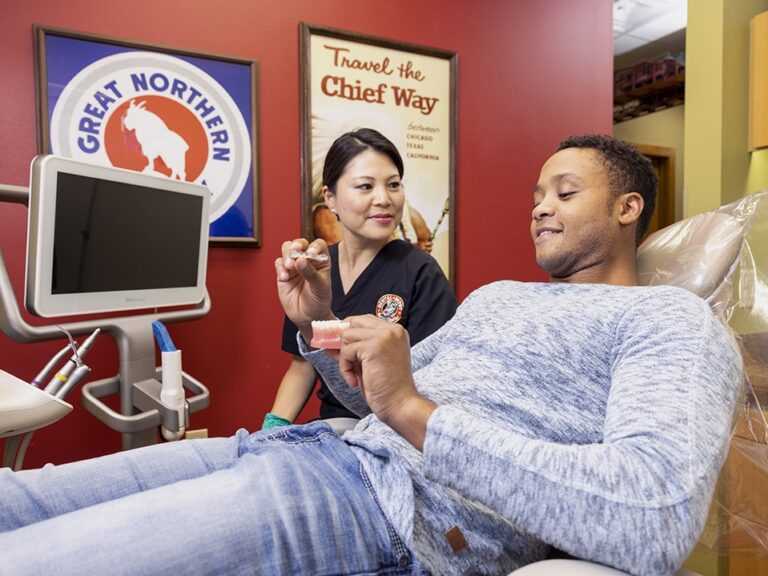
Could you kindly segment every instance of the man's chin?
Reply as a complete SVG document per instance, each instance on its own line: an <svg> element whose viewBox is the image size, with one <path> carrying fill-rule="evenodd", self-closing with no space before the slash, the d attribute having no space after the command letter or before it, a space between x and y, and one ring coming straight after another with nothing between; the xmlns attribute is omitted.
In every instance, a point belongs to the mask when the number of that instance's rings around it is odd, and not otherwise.
<svg viewBox="0 0 768 576"><path fill-rule="evenodd" d="M562 259L558 258L541 256L536 258L536 262L540 269L546 273L552 280L556 280L559 278L563 278L568 276L567 267Z"/></svg>

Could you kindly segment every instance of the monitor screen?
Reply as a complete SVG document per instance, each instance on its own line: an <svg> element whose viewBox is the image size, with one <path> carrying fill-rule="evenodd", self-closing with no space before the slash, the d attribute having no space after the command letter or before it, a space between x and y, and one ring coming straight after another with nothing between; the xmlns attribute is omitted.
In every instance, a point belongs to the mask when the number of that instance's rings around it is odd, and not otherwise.
<svg viewBox="0 0 768 576"><path fill-rule="evenodd" d="M90 164L52 156L40 156L33 161L30 188L26 300L27 308L37 315L47 317L150 308L198 303L204 298L210 194L205 187L157 176Z"/></svg>

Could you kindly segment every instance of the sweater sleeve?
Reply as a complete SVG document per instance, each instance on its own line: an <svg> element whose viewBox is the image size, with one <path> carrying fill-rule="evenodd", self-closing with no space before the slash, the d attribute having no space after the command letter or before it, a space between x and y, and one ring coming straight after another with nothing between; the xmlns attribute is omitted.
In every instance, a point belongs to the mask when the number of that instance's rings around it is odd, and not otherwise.
<svg viewBox="0 0 768 576"><path fill-rule="evenodd" d="M301 355L313 365L335 397L348 409L360 417L367 416L371 411L359 388L349 386L341 377L337 362L327 356L324 350L313 350L308 346L299 332L296 338Z"/></svg>
<svg viewBox="0 0 768 576"><path fill-rule="evenodd" d="M578 445L558 443L528 437L495 424L492 418L477 420L456 406L441 405L430 418L424 448L424 472L430 478L490 507L526 532L573 555L617 567L635 574L670 574L682 564L703 528L717 475L727 452L733 412L740 388L741 360L730 332L713 317L705 303L691 296L684 305L664 310L665 317L643 315L642 310L629 310L618 322L612 359L612 379L601 443Z"/></svg>
<svg viewBox="0 0 768 576"><path fill-rule="evenodd" d="M367 416L371 411L359 388L350 387L341 377L338 367L338 363L327 356L323 350L313 350L308 346L299 332L297 332L296 339L298 349L302 356L314 366L336 398L348 409L361 417ZM439 330L429 336L411 349L411 358L412 368L414 372L424 365L428 364L439 349L443 331Z"/></svg>

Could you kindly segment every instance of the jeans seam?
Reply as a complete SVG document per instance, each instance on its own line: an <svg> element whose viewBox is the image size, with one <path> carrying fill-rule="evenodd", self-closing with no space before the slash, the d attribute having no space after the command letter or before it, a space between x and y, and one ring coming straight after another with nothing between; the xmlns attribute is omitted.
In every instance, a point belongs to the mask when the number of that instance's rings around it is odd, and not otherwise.
<svg viewBox="0 0 768 576"><path fill-rule="evenodd" d="M374 500L384 519L390 539L392 547L394 548L398 563L404 557L408 558L410 565L410 553L402 541L384 512L378 497L367 474L364 469L362 463L359 463L359 471L365 487ZM406 566L401 566L398 568L403 568Z"/></svg>
<svg viewBox="0 0 768 576"><path fill-rule="evenodd" d="M238 458L249 452L249 447L265 444L272 441L278 441L287 446L296 445L302 445L308 443L317 443L330 437L341 439L333 430L329 428L325 430L314 431L311 436L307 436L298 438L289 438L287 429L296 426L306 426L303 424L283 427L286 430L277 429L261 437L253 438L252 435L248 435L246 441L238 443Z"/></svg>
<svg viewBox="0 0 768 576"><path fill-rule="evenodd" d="M310 437L292 438L287 438L288 430L277 430L271 434L267 434L264 439L280 440L282 442L289 444L295 444L314 443L319 442L327 437L340 438L333 430L329 429L315 432ZM299 426L303 426L303 424L299 424Z"/></svg>

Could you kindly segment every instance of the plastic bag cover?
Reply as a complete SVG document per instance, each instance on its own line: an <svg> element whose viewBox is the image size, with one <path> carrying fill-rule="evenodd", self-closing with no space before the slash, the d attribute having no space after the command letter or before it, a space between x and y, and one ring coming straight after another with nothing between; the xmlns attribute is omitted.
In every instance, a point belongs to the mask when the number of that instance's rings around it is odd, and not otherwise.
<svg viewBox="0 0 768 576"><path fill-rule="evenodd" d="M649 236L638 249L638 280L641 285L671 284L688 289L705 299L719 318L732 328L737 337L745 363L744 396L735 417L730 453L719 479L708 520L698 546L699 552L726 555L768 556L768 425L764 408L768 405L768 285L765 280L768 269L768 191L761 191L715 210L680 221Z"/></svg>

